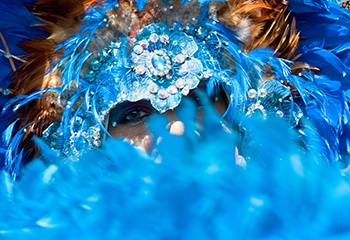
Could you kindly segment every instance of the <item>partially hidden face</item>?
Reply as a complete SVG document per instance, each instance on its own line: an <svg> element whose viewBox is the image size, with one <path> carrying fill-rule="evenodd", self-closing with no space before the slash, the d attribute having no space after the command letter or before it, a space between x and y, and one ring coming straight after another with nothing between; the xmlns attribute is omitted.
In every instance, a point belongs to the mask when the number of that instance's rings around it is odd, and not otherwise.
<svg viewBox="0 0 350 240"><path fill-rule="evenodd" d="M124 138L136 146L147 151L152 150L152 132L147 127L147 118L154 114L158 113L147 100L142 100L135 102L125 102L118 104L115 108L111 110L108 123L108 131L114 138ZM176 109L172 110L169 110L162 114L168 118L169 122L168 127L171 134L178 135L182 135L184 131L184 124L177 118ZM218 114L223 115L227 108L228 102L224 91L221 91L216 94L209 97ZM195 91L191 91L187 97L196 103L197 109L197 123L200 124L203 113L200 103L196 95Z"/></svg>

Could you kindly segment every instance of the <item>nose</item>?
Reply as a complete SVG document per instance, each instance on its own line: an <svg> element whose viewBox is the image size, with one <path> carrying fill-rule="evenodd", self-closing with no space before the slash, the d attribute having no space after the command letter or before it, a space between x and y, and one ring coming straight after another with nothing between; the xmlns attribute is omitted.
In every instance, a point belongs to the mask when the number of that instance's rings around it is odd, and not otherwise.
<svg viewBox="0 0 350 240"><path fill-rule="evenodd" d="M184 123L181 121L179 121L175 113L175 111L171 110L170 110L163 114L166 116L170 119L170 121L168 125L169 131L171 134L181 136L179 135L183 135L184 131Z"/></svg>

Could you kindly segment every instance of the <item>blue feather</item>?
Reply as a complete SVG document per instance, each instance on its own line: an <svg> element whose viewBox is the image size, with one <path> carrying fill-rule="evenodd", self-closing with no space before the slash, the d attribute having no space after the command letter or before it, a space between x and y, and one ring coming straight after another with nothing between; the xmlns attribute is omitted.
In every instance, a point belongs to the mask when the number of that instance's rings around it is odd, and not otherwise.
<svg viewBox="0 0 350 240"><path fill-rule="evenodd" d="M144 7L147 2L147 0L136 0L136 3L139 11L142 11Z"/></svg>

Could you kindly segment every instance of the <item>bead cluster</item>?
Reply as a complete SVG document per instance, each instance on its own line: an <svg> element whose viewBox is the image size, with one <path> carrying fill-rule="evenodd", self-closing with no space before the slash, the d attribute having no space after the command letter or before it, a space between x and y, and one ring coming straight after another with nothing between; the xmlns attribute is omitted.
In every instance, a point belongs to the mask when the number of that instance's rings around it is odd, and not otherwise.
<svg viewBox="0 0 350 240"><path fill-rule="evenodd" d="M263 115L264 118L266 118L267 114L265 109L263 105L261 104L261 100L259 99L264 99L267 95L267 90L263 88L259 88L257 92L255 89L250 89L247 94L249 99L255 99L256 101L248 107L247 111L247 115L249 116L253 115L256 110L260 110Z"/></svg>
<svg viewBox="0 0 350 240"><path fill-rule="evenodd" d="M296 125L302 116L302 112L298 106L293 104L292 96L290 89L279 82L274 80L270 80L265 82L257 89L252 89L248 90L247 94L248 102L248 107L246 111L246 115L250 116L254 114L258 110L262 115L264 119L268 116L274 116L282 118L286 118L286 120L290 122L291 125Z"/></svg>

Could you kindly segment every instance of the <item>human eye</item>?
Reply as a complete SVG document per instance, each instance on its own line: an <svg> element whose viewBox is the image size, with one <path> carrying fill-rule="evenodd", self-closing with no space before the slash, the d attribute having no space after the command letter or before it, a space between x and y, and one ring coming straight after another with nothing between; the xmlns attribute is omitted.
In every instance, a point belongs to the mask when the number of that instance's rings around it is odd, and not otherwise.
<svg viewBox="0 0 350 240"><path fill-rule="evenodd" d="M154 113L154 110L149 104L136 102L137 103L131 103L125 104L112 110L111 112L110 119L110 124L113 128L117 125L128 125L133 126L138 124L144 121L146 118Z"/></svg>
<svg viewBox="0 0 350 240"><path fill-rule="evenodd" d="M118 122L120 124L137 124L143 121L149 114L148 112L143 110L144 109L137 108L133 108L123 113Z"/></svg>

